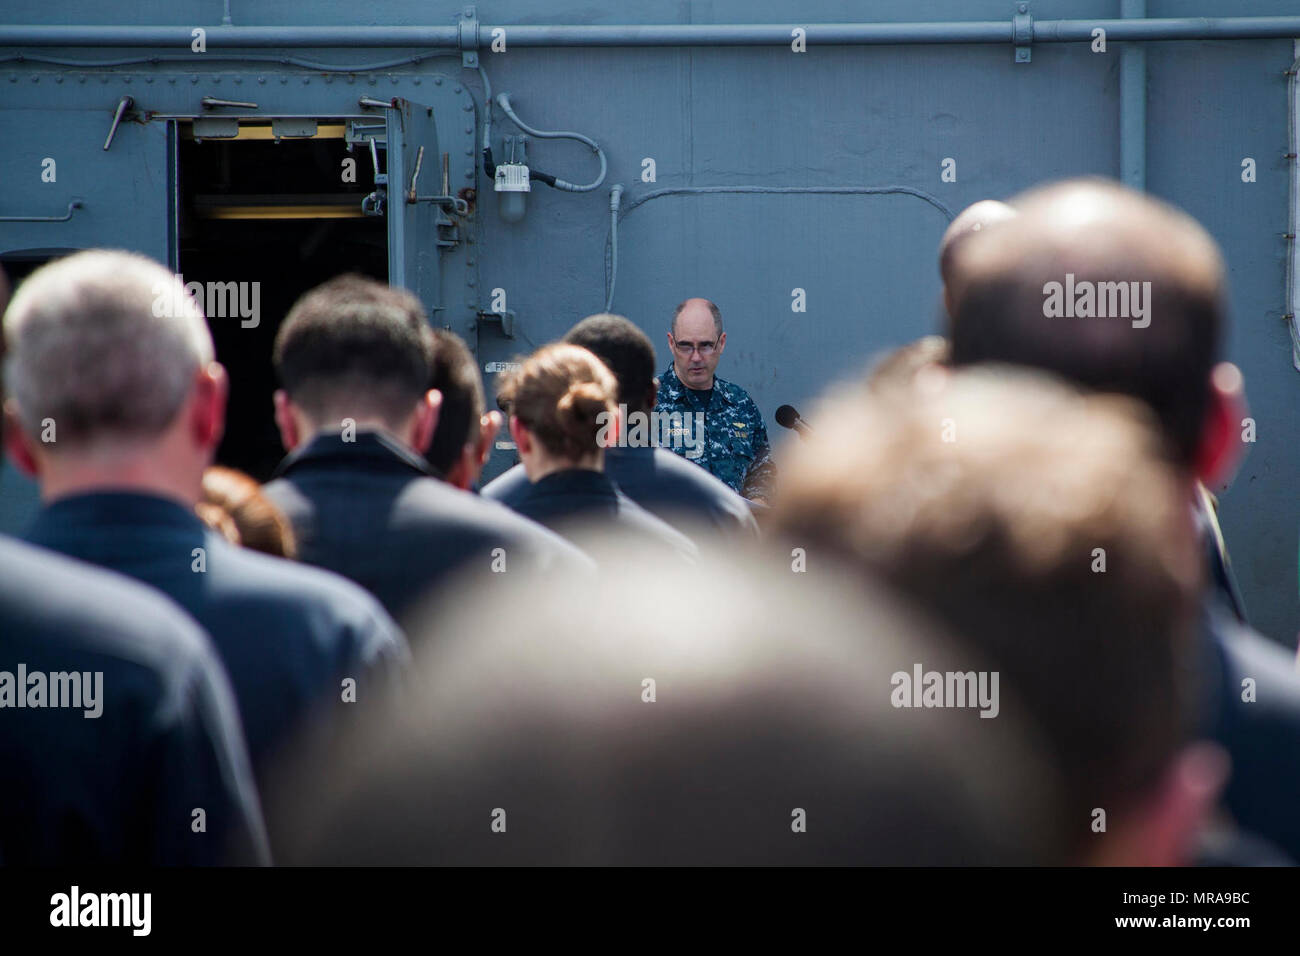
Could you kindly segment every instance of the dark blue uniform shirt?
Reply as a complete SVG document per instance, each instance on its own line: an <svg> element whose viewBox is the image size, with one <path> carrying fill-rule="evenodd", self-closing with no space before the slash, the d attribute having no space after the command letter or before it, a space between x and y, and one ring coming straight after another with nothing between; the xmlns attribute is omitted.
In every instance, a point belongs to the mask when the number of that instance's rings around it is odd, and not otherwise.
<svg viewBox="0 0 1300 956"><path fill-rule="evenodd" d="M209 640L192 618L162 595L131 580L7 538L0 538L0 682L44 707L16 707L17 698L0 689L0 865L190 865L269 862L266 839L234 698ZM34 695L38 672L49 695L53 674L102 674L94 707L51 707L52 697ZM196 832L195 808L204 810L204 826ZM17 685L21 665L27 687Z"/></svg>
<svg viewBox="0 0 1300 956"><path fill-rule="evenodd" d="M529 486L512 507L520 513L561 533L574 534L586 550L600 552L599 536L607 533L646 545L646 553L655 557L670 556L693 563L698 558L698 549L687 537L649 513L619 491L605 474L587 469L568 469L548 474Z"/></svg>
<svg viewBox="0 0 1300 956"><path fill-rule="evenodd" d="M477 569L489 573L503 556L506 569L592 571L592 561L569 542L505 508L435 479L424 459L381 432L359 432L355 441L345 442L339 433L319 435L286 458L264 491L287 515L297 535L300 559L344 575L374 593L394 615L401 616L423 595L446 581L456 571Z"/></svg>
<svg viewBox="0 0 1300 956"><path fill-rule="evenodd" d="M605 472L619 490L643 508L688 536L696 535L702 529L712 530L726 537L752 540L758 536L758 527L749 505L744 499L706 471L663 448L630 448L612 447L605 450ZM529 483L522 464L518 464L485 486L481 494L512 507L528 491Z"/></svg>
<svg viewBox="0 0 1300 956"><path fill-rule="evenodd" d="M229 674L241 715L254 768L261 784L270 757L308 724L306 719L328 704L340 708L353 706L344 699L343 680L354 679L359 703L371 684L389 677L408 657L406 640L390 617L372 596L342 577L231 545L181 504L164 498L130 493L95 493L59 499L42 510L27 536L30 541L144 581L173 598L208 631Z"/></svg>
<svg viewBox="0 0 1300 956"><path fill-rule="evenodd" d="M1272 842L1294 859L1300 860L1300 685L1292 655L1245 624L1244 610L1210 496L1200 487L1192 514L1202 543L1208 574L1199 635L1203 704L1199 732L1223 746L1231 757L1232 769L1223 801L1240 826ZM1248 694L1243 681L1253 681L1253 693Z"/></svg>
<svg viewBox="0 0 1300 956"><path fill-rule="evenodd" d="M1240 826L1268 840L1295 859L1300 860L1300 680L1295 673L1292 655L1236 620L1229 608L1211 597L1203 611L1201 639L1203 698L1200 733L1224 746L1231 758L1232 770L1224 796L1225 805ZM1248 685L1253 687L1252 700L1243 700Z"/></svg>

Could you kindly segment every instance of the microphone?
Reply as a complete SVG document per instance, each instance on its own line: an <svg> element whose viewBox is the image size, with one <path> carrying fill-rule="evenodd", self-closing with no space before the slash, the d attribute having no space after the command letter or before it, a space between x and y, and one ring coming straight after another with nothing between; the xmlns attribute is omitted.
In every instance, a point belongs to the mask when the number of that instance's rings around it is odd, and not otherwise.
<svg viewBox="0 0 1300 956"><path fill-rule="evenodd" d="M802 435L810 434L813 430L793 406L787 404L779 407L775 413L775 418L778 424L785 428L797 430Z"/></svg>

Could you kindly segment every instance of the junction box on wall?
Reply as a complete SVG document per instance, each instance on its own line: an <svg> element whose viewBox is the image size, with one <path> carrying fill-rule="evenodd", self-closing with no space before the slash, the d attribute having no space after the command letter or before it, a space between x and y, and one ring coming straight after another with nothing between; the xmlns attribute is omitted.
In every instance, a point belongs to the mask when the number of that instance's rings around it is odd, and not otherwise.
<svg viewBox="0 0 1300 956"><path fill-rule="evenodd" d="M505 139L509 161L496 165L494 173L494 189L497 194L499 216L505 222L516 223L524 219L527 195L531 191L530 170L526 163L526 151L525 136L516 137L508 135Z"/></svg>

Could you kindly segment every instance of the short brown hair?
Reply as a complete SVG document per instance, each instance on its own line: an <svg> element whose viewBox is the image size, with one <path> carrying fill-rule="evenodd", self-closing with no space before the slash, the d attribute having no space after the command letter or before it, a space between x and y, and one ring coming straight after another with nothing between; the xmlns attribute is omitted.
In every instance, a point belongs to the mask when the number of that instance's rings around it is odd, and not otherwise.
<svg viewBox="0 0 1300 956"><path fill-rule="evenodd" d="M992 368L952 373L914 388L872 392L858 386L835 396L822 420L836 423L793 448L773 514L774 530L808 551L810 568L818 548L828 563L845 562L888 582L941 620L954 634L993 656L1056 752L1072 804L1064 809L1084 835L1091 808L1102 807L1113 815L1147 792L1184 742L1190 693L1185 683L1199 583L1199 560L1182 484L1146 409L1123 396L1084 394L1031 373Z"/></svg>
<svg viewBox="0 0 1300 956"><path fill-rule="evenodd" d="M614 416L617 382L606 366L588 350L571 344L562 343L544 346L508 374L500 390L500 396L510 413L532 432L547 451L554 455L571 460L584 458L599 449L597 438L602 426L601 414Z"/></svg>
<svg viewBox="0 0 1300 956"><path fill-rule="evenodd" d="M273 355L274 368L288 396L318 423L373 414L394 427L406 419L428 389L432 365L432 336L419 301L410 293L352 273L331 280L305 293L294 305L277 333Z"/></svg>
<svg viewBox="0 0 1300 956"><path fill-rule="evenodd" d="M433 352L432 375L429 387L440 391L442 400L435 434L425 457L436 473L444 477L458 460L466 444L478 437L477 427L485 411L484 390L476 359L463 340L453 332L441 328L432 331L434 347Z"/></svg>

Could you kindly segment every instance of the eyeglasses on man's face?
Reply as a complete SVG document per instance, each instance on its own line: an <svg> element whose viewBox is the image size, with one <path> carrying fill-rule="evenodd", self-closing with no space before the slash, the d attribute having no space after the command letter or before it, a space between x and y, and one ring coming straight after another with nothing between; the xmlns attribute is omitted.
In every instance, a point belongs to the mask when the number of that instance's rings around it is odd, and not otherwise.
<svg viewBox="0 0 1300 956"><path fill-rule="evenodd" d="M697 350L702 357L707 357L713 354L717 346L717 340L700 342L682 341L674 339L673 344L677 352L684 357L688 357Z"/></svg>

